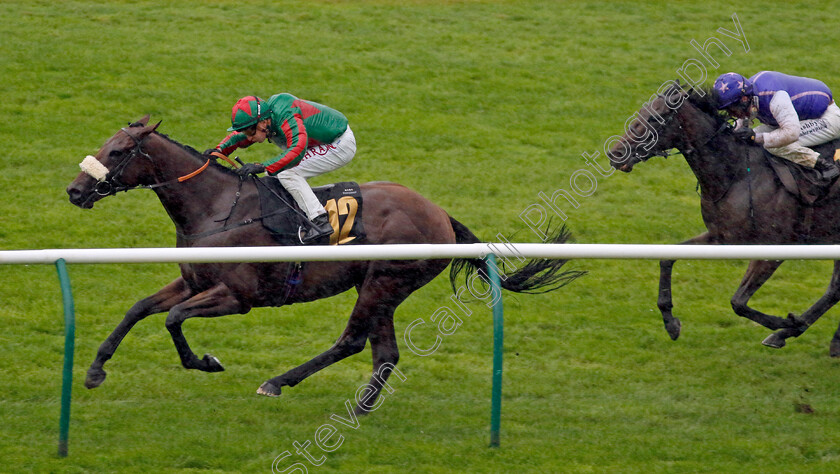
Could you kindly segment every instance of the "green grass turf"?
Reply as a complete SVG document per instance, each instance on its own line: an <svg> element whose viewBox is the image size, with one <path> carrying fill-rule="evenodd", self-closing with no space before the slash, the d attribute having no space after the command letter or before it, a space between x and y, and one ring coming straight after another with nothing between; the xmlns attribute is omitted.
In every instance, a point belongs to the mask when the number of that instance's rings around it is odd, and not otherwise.
<svg viewBox="0 0 840 474"><path fill-rule="evenodd" d="M245 316L189 321L184 330L196 352L216 354L228 370L214 375L182 369L160 315L150 317L132 330L108 365L109 379L96 391L83 388L84 373L97 348L132 304L177 277L176 265L70 265L78 321L69 459L56 456L63 339L60 293L54 267L0 265L0 472L266 472L285 450L294 454L275 465L280 471L300 461L312 472L835 472L840 468L840 367L826 349L839 317L836 309L782 351L760 346L768 331L733 315L728 302L745 269L745 261L678 262L674 276L675 314L683 319L683 334L676 343L667 339L656 306L657 262L595 260L569 264L590 274L559 292L538 296L506 296L504 391L501 448L488 449L492 333L490 311L474 301L472 316L429 357L412 354L401 341L406 325L449 302L449 283L442 276L412 296L396 312L405 381L392 380L395 391L354 430L332 420L370 375L370 350L322 371L274 400L254 395L260 383L323 351L337 338L353 305L353 294L280 309L258 309ZM288 92L333 106L348 115L360 148L348 167L311 181L314 185L340 180L392 180L419 190L488 241L500 232L517 241L538 241L518 215L545 194L569 187L570 176L587 167L580 154L597 152L639 106L688 59L699 58L689 40L723 39L732 55L711 49L721 67L708 70L707 83L721 72L772 69L820 78L840 89L840 67L833 47L840 41L835 9L827 2L720 2L384 1L291 2L5 1L0 9L0 52L2 175L0 249L173 246L173 226L152 193L139 191L108 198L87 212L68 204L64 189L78 171L77 164L129 121L149 113L173 139L203 151L224 137L231 105L242 95ZM703 231L693 175L678 157L639 165L631 175L597 176L597 191L566 210L569 225L580 243L676 243ZM787 262L753 300L755 307L776 314L802 311L824 291L832 268L829 262ZM308 448L325 463L316 467L293 451L329 422L343 441L332 453ZM731 14L737 13L751 50L717 32L734 29ZM240 152L243 159L257 162L275 152L268 144ZM421 342L434 339L429 324L414 332Z"/></svg>

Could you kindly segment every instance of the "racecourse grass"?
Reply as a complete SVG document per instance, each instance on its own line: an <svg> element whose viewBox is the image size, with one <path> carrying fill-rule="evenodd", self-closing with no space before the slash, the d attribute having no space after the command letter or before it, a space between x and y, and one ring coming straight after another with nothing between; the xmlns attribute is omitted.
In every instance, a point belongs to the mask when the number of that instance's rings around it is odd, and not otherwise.
<svg viewBox="0 0 840 474"><path fill-rule="evenodd" d="M449 302L450 288L444 275L410 297L397 311L396 324L404 381L391 377L394 392L354 430L331 420L370 376L370 349L318 373L275 399L256 396L259 384L325 350L339 336L355 300L352 293L303 305L253 310L249 315L186 322L185 333L196 353L219 356L227 371L211 375L182 369L160 314L135 326L107 366L108 378L96 391L83 388L84 374L98 347L130 306L178 276L176 265L69 265L78 316L69 458L56 457L64 337L58 280L53 266L0 266L0 472L266 472L285 450L294 454L276 465L279 471L301 461L312 472L837 472L840 468L840 365L828 356L828 343L839 321L836 309L781 351L759 345L769 331L734 315L728 302L746 267L743 261L683 261L674 270L675 314L683 320L683 335L674 343L664 331L656 304L658 265L652 261L572 261L590 274L554 294L505 296L505 353L501 448L488 449L492 335L491 313L479 300L468 304L473 315L429 357L416 356L402 342L406 326ZM685 60L699 57L688 42L717 36L732 50L730 57L712 49L721 67L709 70L707 82L721 72L772 69L821 78L838 91L840 70L833 47L840 39L830 4L777 2L749 5L718 2L384 1L348 2L88 2L6 1L0 11L2 100L0 104L4 196L0 206L0 249L174 246L173 226L152 192L136 191L105 199L87 212L69 205L64 191L82 161L123 125L149 112L169 137L203 151L224 136L231 104L241 95L289 92L333 106L348 115L360 148L351 165L312 182L392 180L420 191L488 241L501 232L514 241L539 241L518 216L542 194L569 188L570 175L587 167L580 154L595 153ZM579 243L677 243L703 231L693 176L680 156L641 163L632 174L597 175L597 191L566 208L567 223ZM754 307L777 315L803 311L827 287L830 262L787 262L753 300ZM324 463L316 467L293 451L329 422L344 439L333 453L308 447ZM739 17L751 51L716 31L734 29L733 12ZM247 161L264 160L275 150L266 144L239 153ZM431 345L436 333L430 323L411 334L419 344Z"/></svg>

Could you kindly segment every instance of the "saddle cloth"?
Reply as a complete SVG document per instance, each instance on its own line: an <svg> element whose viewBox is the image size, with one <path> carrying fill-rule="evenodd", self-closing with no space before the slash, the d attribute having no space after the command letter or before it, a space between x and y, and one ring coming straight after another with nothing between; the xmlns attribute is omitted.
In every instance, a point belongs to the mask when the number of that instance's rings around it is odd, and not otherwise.
<svg viewBox="0 0 840 474"><path fill-rule="evenodd" d="M811 205L828 196L833 187L833 182L828 182L823 179L818 171L794 163L776 156L764 150L764 155L780 182L786 190L799 199L803 204ZM835 162L835 166L840 166L840 140L835 140L812 148L822 156L832 156Z"/></svg>
<svg viewBox="0 0 840 474"><path fill-rule="evenodd" d="M363 204L360 186L354 182L341 182L313 188L315 195L326 209L334 232L330 237L329 244L336 245L361 242L365 237L365 233L362 218ZM262 177L257 184L259 192L262 220L263 226L272 233L280 245L302 245L300 237L308 228L305 215L300 209L292 197L275 177Z"/></svg>

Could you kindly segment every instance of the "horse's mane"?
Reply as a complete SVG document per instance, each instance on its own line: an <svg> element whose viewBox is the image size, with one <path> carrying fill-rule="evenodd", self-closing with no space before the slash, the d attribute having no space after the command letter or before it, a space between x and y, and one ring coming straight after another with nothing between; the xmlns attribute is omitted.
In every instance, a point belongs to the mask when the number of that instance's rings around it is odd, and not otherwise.
<svg viewBox="0 0 840 474"><path fill-rule="evenodd" d="M206 160L202 153L190 146L182 144L171 138L167 135L156 131L154 133L171 143L176 145L191 155L200 160ZM217 169L230 174L235 174L235 171L227 167L220 164L215 160L211 160L211 165ZM128 127L139 127L144 125L138 122L139 123L133 123Z"/></svg>
<svg viewBox="0 0 840 474"><path fill-rule="evenodd" d="M154 132L168 141L180 147L187 152L200 160L205 161L206 159L203 154L192 147L191 146L182 144L178 142L171 138L167 135L159 132ZM230 168L220 164L215 160L215 159L211 159L210 164L217 169L230 174L236 174L235 171Z"/></svg>
<svg viewBox="0 0 840 474"><path fill-rule="evenodd" d="M727 121L727 115L718 109L719 99L719 95L716 89L711 85L698 88L693 88L689 91L688 100L699 109L703 112L715 119L716 126L720 126Z"/></svg>

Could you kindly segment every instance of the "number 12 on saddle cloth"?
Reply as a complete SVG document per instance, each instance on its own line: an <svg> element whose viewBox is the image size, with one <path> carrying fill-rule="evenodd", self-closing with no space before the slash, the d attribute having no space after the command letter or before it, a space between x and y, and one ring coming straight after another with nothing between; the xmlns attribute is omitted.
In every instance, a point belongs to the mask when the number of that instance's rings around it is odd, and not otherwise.
<svg viewBox="0 0 840 474"><path fill-rule="evenodd" d="M361 190L357 182L340 182L314 188L315 195L324 206L328 213L329 222L334 231L329 240L329 245L339 245L351 243L359 243L364 240L365 234L362 218L363 203ZM272 178L261 178L262 182L268 186L257 186L260 191L260 200L262 213L265 217L262 221L264 226L284 245L300 245L299 230L305 225L300 214L296 213L280 200L279 195L287 202L294 202L277 180Z"/></svg>
<svg viewBox="0 0 840 474"><path fill-rule="evenodd" d="M324 206L328 213L330 225L333 227L334 232L330 237L330 245L339 245L348 243L358 238L358 234L352 233L361 204L361 194L358 199L354 196L343 196L337 200L333 198L326 201ZM360 223L361 228L361 219L359 219Z"/></svg>

